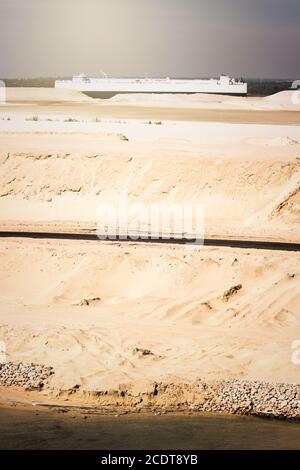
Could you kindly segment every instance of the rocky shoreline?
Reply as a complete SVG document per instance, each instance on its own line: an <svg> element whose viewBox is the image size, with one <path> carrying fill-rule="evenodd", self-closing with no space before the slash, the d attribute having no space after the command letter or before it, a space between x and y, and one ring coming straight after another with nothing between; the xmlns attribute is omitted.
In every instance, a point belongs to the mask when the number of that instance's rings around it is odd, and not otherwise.
<svg viewBox="0 0 300 470"><path fill-rule="evenodd" d="M273 383L258 381L225 380L209 382L200 379L193 383L161 382L150 383L146 386L140 387L133 385L122 385L116 390L88 391L84 390L78 385L69 390L52 390L50 378L54 373L53 368L44 365L16 363L10 363L0 364L0 385L20 387L28 391L35 391L46 390L52 396L59 397L63 403L68 400L67 408L73 402L87 403L92 404L91 409L101 410L105 413L123 413L152 412L158 414L177 411L247 415L286 419L300 420L300 384Z"/></svg>
<svg viewBox="0 0 300 470"><path fill-rule="evenodd" d="M182 385L183 389L190 389L190 394L195 394L193 399L186 404L188 408L194 411L246 415L250 415L289 419L300 419L300 385L272 383L257 381L249 381L230 380L208 383L200 380L197 385ZM162 384L158 384L157 389L158 395L162 389L166 393L172 393L172 386L166 386Z"/></svg>
<svg viewBox="0 0 300 470"><path fill-rule="evenodd" d="M120 387L119 391L81 392L83 397L88 401L92 398L96 406L108 408L112 406L114 410L126 411L126 413L148 411L160 414L174 411L247 415L285 419L300 420L300 385L290 384L271 383L258 381L246 381L234 380L207 382L200 380L193 383L168 383L160 382L149 385L145 391L135 391L134 387ZM80 389L67 391L67 395L80 393Z"/></svg>
<svg viewBox="0 0 300 470"><path fill-rule="evenodd" d="M0 384L6 386L14 386L23 388L28 391L35 390L40 390L44 388L46 382L49 378L54 372L52 367L30 363L18 363L9 362L5 363L0 363Z"/></svg>

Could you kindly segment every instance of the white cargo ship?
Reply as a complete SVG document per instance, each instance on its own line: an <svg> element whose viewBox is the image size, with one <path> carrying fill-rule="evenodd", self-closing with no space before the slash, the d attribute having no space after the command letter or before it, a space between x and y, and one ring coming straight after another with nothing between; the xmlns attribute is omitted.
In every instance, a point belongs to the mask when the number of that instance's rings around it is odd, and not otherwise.
<svg viewBox="0 0 300 470"><path fill-rule="evenodd" d="M179 93L186 94L200 93L247 96L247 83L240 79L237 80L228 76L223 75L218 79L201 80L199 79L174 79L166 78L162 79L140 78L122 79L124 78L109 78L106 76L99 78L90 78L83 74L74 76L69 80L55 80L55 88L66 89L72 89L91 94L99 93L108 96L112 96L121 93L164 93L175 94Z"/></svg>

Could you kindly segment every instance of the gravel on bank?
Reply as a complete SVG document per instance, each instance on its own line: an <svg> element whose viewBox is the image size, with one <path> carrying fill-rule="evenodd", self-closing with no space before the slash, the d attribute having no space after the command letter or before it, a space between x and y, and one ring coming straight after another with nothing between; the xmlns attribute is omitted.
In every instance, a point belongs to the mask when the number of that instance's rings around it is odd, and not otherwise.
<svg viewBox="0 0 300 470"><path fill-rule="evenodd" d="M162 413L176 411L184 411L262 416L286 419L300 419L300 384L272 383L260 381L250 381L228 380L209 382L198 380L192 383L169 383L161 382L149 384L145 391L136 390L134 386L120 386L120 390L114 391L82 392L85 396L94 397L95 404L107 407L112 406L121 410L124 409L128 412L151 411ZM76 393L81 392L78 387Z"/></svg>
<svg viewBox="0 0 300 470"><path fill-rule="evenodd" d="M75 395L85 402L93 403L95 409L100 407L108 409L130 412L150 411L160 413L176 411L184 411L262 416L276 418L300 420L300 384L274 383L258 381L225 380L209 382L200 379L192 383L170 382L151 382L141 388L134 385L120 385L118 390L102 390L88 391L84 390L78 385L69 390L57 391L52 389L48 379L54 374L54 369L48 366L35 364L15 363L9 362L0 365L0 385L21 387L26 390L41 390L45 388L50 394L54 393L61 398L68 396L68 400Z"/></svg>
<svg viewBox="0 0 300 470"><path fill-rule="evenodd" d="M277 418L300 419L300 385L296 384L277 383L273 383L258 381L245 381L235 380L221 381L209 383L200 380L197 385L184 385L183 388L190 389L190 399L186 404L188 408L195 411L249 415L266 416ZM175 388L174 393L178 394L178 385L171 385L157 384L157 394L163 393L172 394L173 387ZM181 395L184 399L185 392Z"/></svg>
<svg viewBox="0 0 300 470"><path fill-rule="evenodd" d="M6 386L12 386L21 387L27 390L41 390L44 386L46 381L54 372L52 367L48 367L44 365L39 365L31 363L28 364L24 363L18 363L8 362L6 363L0 363L0 384Z"/></svg>

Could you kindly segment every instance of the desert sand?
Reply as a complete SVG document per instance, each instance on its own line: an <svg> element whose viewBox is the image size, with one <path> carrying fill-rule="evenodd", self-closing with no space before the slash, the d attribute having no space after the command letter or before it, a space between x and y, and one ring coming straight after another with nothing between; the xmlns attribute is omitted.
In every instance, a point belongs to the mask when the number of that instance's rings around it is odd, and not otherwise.
<svg viewBox="0 0 300 470"><path fill-rule="evenodd" d="M158 122L162 120L186 122L215 122L239 124L253 124L300 125L299 111L300 91L286 91L264 98L227 97L197 94L193 95L162 95L148 94L118 95L109 99L94 99L74 90L67 90L36 88L7 88L5 104L0 102L0 121L44 121L53 123L58 122L75 122L96 123L112 119L116 121L132 119ZM1 122L1 126L6 124Z"/></svg>
<svg viewBox="0 0 300 470"><path fill-rule="evenodd" d="M93 100L86 95L82 93L75 90L67 90L51 88L47 88L39 87L41 88L21 87L6 87L6 99L7 103L33 103L35 104L41 102L47 103L70 102L92 102Z"/></svg>
<svg viewBox="0 0 300 470"><path fill-rule="evenodd" d="M164 380L170 375L191 381L199 377L216 379L237 377L272 381L297 382L298 378L291 360L291 346L299 321L299 267L300 255L293 253L279 253L202 247L195 251L182 247L74 241L22 241L15 239L1 242L1 289L3 306L1 310L1 335L7 346L8 359L14 361L30 361L53 366L56 372L50 382L54 388L66 390L78 384L85 390L117 389L118 385L143 380ZM241 284L241 289L226 296L230 288ZM152 351L149 356L138 353L136 349Z"/></svg>
<svg viewBox="0 0 300 470"><path fill-rule="evenodd" d="M292 362L292 342L300 338L300 253L257 249L192 247L154 244L68 240L36 240L16 238L0 240L0 340L5 342L8 361L51 365L55 372L43 392L47 398L73 390L87 403L91 392L118 390L128 384L143 391L154 381L170 383L232 379L280 383L299 384L300 368ZM0 106L0 229L95 232L98 205L107 201L114 202L125 192L130 202L150 203L201 203L205 208L205 236L230 237L271 241L300 242L300 113L289 92L263 99L255 99L190 96L169 97L121 96L105 102L51 92L13 89L8 103ZM162 121L152 121L156 114Z"/></svg>

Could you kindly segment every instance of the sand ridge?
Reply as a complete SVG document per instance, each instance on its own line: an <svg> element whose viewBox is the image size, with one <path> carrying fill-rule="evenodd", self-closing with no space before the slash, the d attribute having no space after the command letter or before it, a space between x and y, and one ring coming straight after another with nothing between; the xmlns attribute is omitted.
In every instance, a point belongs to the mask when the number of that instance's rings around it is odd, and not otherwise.
<svg viewBox="0 0 300 470"><path fill-rule="evenodd" d="M96 242L38 241L1 241L1 292L5 292L1 310L1 337L6 341L8 358L13 361L23 361L29 358L34 362L53 366L55 370L52 386L58 389L67 389L79 383L84 390L104 389L124 383L177 376L189 381L200 376L210 379L227 378L267 379L273 381L297 382L297 367L291 363L291 346L299 320L299 255L294 253L276 253L260 251L251 254L246 250L203 248L196 250L184 250L180 247L153 246L115 243L102 245ZM152 351L148 356L134 353L139 349Z"/></svg>
<svg viewBox="0 0 300 470"><path fill-rule="evenodd" d="M54 373L44 393L71 393L79 388L88 403L90 392L118 390L125 384L140 386L157 381L193 383L200 378L207 380L254 380L299 384L299 366L292 361L292 344L299 336L300 277L298 252L198 247L72 240L39 240L14 238L0 241L0 341L5 341L7 358L11 362L31 362L53 367ZM21 228L35 226L94 230L99 204L116 200L125 191L130 202L202 203L205 208L205 223L211 233L236 234L271 238L277 240L299 241L300 141L299 112L290 109L291 92L260 100L205 97L197 110L199 97L130 97L115 98L111 103L96 101L76 102L81 96L68 103L44 102L47 92L21 91L24 103L13 102L0 106L0 225ZM153 117L162 112L166 119L154 122ZM107 110L98 121L99 109Z"/></svg>
<svg viewBox="0 0 300 470"><path fill-rule="evenodd" d="M6 101L9 103L19 103L42 102L48 103L63 102L83 102L88 103L94 100L83 93L75 90L54 89L56 88L30 87L25 88L19 87L6 87L5 91L6 95Z"/></svg>

